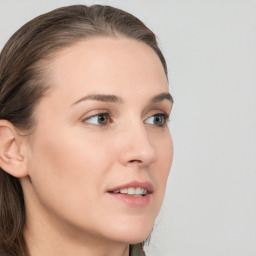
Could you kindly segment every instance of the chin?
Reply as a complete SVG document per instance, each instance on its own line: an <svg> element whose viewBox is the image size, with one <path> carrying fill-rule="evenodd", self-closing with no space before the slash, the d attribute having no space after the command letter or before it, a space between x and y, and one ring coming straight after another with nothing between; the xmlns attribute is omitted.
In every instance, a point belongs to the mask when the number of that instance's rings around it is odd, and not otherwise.
<svg viewBox="0 0 256 256"><path fill-rule="evenodd" d="M144 234L140 236L139 236L135 234L134 233L132 238L131 236L130 238L131 239L127 240L127 244L136 244L140 243L144 241L149 237L151 232L149 232L145 237L145 234Z"/></svg>
<svg viewBox="0 0 256 256"><path fill-rule="evenodd" d="M136 244L142 242L147 239L150 234L152 231L154 223L150 221L151 222L141 221L135 221L137 220L132 221L129 217L125 223L115 223L114 227L111 229L112 233L111 235L114 236L113 239L119 241L119 242L123 242L127 244Z"/></svg>
<svg viewBox="0 0 256 256"><path fill-rule="evenodd" d="M119 242L121 242L127 244L137 244L142 242L146 240L149 236L151 232L151 231L146 233L144 232L138 232L140 233L133 232L132 234L128 234L120 235L114 240L117 240Z"/></svg>

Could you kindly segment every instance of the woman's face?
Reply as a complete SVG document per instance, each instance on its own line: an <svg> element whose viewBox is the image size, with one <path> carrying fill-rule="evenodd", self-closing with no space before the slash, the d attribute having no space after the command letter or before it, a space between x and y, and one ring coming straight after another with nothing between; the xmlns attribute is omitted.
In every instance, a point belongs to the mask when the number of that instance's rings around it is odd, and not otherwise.
<svg viewBox="0 0 256 256"><path fill-rule="evenodd" d="M151 48L145 44L131 39L95 38L78 43L71 47L61 50L49 65L49 76L51 89L48 95L42 99L35 111L37 126L34 132L28 138L28 177L22 180L27 212L27 228L47 229L75 239L87 236L128 243L137 243L146 238L152 230L153 224L163 201L168 174L171 166L173 151L172 141L166 120L171 111L172 103L169 95L166 77L160 60Z"/></svg>

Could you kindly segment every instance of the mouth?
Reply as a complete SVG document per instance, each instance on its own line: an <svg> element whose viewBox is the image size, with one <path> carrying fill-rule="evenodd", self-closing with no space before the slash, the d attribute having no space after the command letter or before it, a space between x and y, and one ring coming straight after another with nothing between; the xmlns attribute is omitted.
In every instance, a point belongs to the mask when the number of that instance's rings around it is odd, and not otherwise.
<svg viewBox="0 0 256 256"><path fill-rule="evenodd" d="M137 207L141 207L145 206L151 201L153 190L153 186L148 182L140 182L134 181L129 183L128 183L114 188L107 191L109 195L129 205L130 206Z"/></svg>
<svg viewBox="0 0 256 256"><path fill-rule="evenodd" d="M134 188L136 187L127 187L129 188L125 188L118 190L111 191L108 193L119 194L124 194L136 196L145 196L147 194L148 190L140 187Z"/></svg>

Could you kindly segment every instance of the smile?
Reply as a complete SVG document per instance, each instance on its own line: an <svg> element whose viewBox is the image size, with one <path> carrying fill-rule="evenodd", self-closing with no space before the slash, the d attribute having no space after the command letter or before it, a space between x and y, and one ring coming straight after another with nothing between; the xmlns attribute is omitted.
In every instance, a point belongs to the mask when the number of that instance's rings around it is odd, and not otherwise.
<svg viewBox="0 0 256 256"><path fill-rule="evenodd" d="M127 187L129 188L124 188L119 190L115 190L111 193L118 194L125 194L137 196L145 196L147 193L147 189L146 189L139 187L136 188L132 187Z"/></svg>
<svg viewBox="0 0 256 256"><path fill-rule="evenodd" d="M153 189L153 185L149 182L144 182L132 181L134 182L127 183L109 190L107 191L110 196L118 201L127 205L134 208L140 207L144 207L150 203L152 199Z"/></svg>

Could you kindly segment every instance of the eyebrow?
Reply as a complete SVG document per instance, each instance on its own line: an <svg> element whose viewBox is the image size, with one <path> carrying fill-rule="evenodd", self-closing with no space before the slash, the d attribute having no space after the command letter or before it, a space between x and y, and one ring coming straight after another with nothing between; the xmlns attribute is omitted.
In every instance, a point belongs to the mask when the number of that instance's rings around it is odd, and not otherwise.
<svg viewBox="0 0 256 256"><path fill-rule="evenodd" d="M100 94L92 94L84 97L73 103L72 106L77 104L83 101L89 100L93 100L105 102L114 103L123 103L123 100L119 97L114 95ZM150 101L150 103L155 103L160 102L166 99L173 103L173 98L170 93L161 93L161 94L154 96Z"/></svg>
<svg viewBox="0 0 256 256"><path fill-rule="evenodd" d="M151 100L152 103L155 103L160 102L166 99L169 100L173 105L174 101L173 98L170 93L161 93L161 94L154 96Z"/></svg>
<svg viewBox="0 0 256 256"><path fill-rule="evenodd" d="M89 100L93 100L105 102L116 103L121 103L123 102L122 99L114 95L97 94L93 94L83 97L77 101L72 104L73 105L75 105L83 101Z"/></svg>

